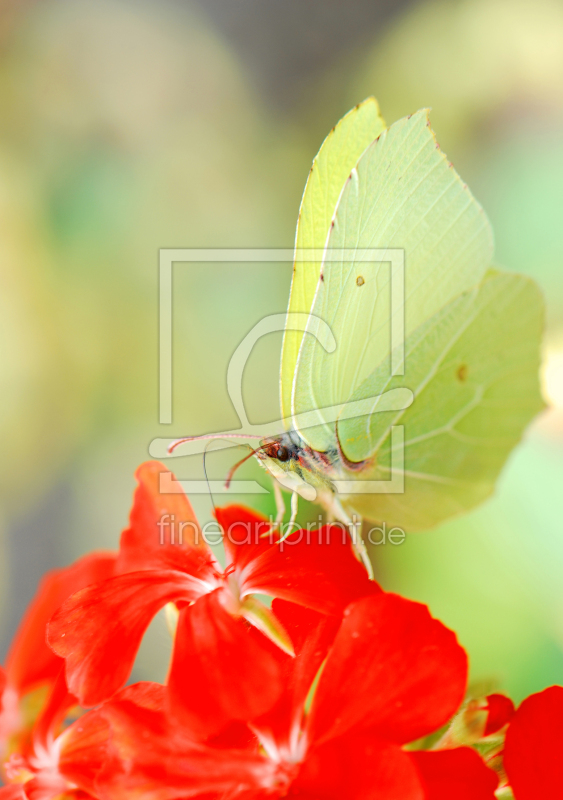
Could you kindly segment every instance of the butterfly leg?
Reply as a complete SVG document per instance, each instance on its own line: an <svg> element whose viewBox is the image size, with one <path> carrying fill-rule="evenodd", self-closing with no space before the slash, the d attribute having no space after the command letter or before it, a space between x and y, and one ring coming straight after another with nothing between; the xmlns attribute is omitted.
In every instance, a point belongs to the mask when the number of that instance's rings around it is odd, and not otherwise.
<svg viewBox="0 0 563 800"><path fill-rule="evenodd" d="M360 532L353 543L353 545L357 555L364 565L370 579L374 579L373 567L369 557L365 543ZM360 524L360 530L361 528L361 522Z"/></svg>
<svg viewBox="0 0 563 800"><path fill-rule="evenodd" d="M286 528L285 532L283 532L280 538L277 543L280 543L284 541L294 532L294 528L297 529L295 523L297 515L298 509L298 500L299 496L297 492L293 492L291 498L291 516Z"/></svg>
<svg viewBox="0 0 563 800"><path fill-rule="evenodd" d="M291 531L295 523L298 511L298 501L299 497L298 493L294 491L291 497L291 515L289 523L288 528Z"/></svg>
<svg viewBox="0 0 563 800"><path fill-rule="evenodd" d="M276 505L277 513L276 519L274 524L277 528L282 524L285 514L285 504L283 496L280 485L277 480L273 479L273 484L274 496Z"/></svg>
<svg viewBox="0 0 563 800"><path fill-rule="evenodd" d="M261 534L261 538L265 538L271 535L275 529L279 529L283 522L286 510L283 496L280 485L276 479L272 478L274 497L275 500L277 513L275 521L271 525L268 532Z"/></svg>
<svg viewBox="0 0 563 800"><path fill-rule="evenodd" d="M338 520L346 525L353 545L354 550L358 558L364 565L370 579L374 579L373 568L367 550L366 546L361 534L362 521L355 517L353 521L346 512L337 497L333 495L330 510L336 520Z"/></svg>

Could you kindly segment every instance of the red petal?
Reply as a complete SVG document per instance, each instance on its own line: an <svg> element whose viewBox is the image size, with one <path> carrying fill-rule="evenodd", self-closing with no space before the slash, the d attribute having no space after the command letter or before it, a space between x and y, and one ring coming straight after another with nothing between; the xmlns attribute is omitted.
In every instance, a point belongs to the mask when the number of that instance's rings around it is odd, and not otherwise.
<svg viewBox="0 0 563 800"><path fill-rule="evenodd" d="M223 540L228 562L234 564L237 570L243 594L262 593L285 599L325 613L341 614L345 606L353 600L379 591L376 583L369 580L365 569L355 556L348 533L338 526L327 526L313 531L299 530L278 545L279 535L266 518L243 506L231 505L216 510L216 516L224 532Z"/></svg>
<svg viewBox="0 0 563 800"><path fill-rule="evenodd" d="M47 747L56 736L67 711L73 706L77 704L77 700L68 690L66 683L64 671L64 663L59 658L59 673L49 692L47 700L38 717L33 728L33 739L35 743Z"/></svg>
<svg viewBox="0 0 563 800"><path fill-rule="evenodd" d="M382 742L370 737L352 736L332 741L314 749L308 755L287 797L302 800L374 800L425 800L425 795L416 769L409 756L397 746Z"/></svg>
<svg viewBox="0 0 563 800"><path fill-rule="evenodd" d="M67 788L67 783L65 779L57 773L42 772L36 777L24 784L25 795L28 800L59 800Z"/></svg>
<svg viewBox="0 0 563 800"><path fill-rule="evenodd" d="M485 765L479 755L467 746L450 750L430 752L417 751L409 753L419 771L426 790L425 799L427 800L494 800L498 781L496 774Z"/></svg>
<svg viewBox="0 0 563 800"><path fill-rule="evenodd" d="M205 579L210 577L216 564L213 554L204 539L191 504L181 489L174 476L164 465L156 461L150 461L141 465L135 473L139 484L135 491L129 527L122 532L117 572L127 572L148 569L175 569ZM169 487L170 493L161 493L161 476L164 483Z"/></svg>
<svg viewBox="0 0 563 800"><path fill-rule="evenodd" d="M526 698L516 712L507 730L504 753L504 765L516 800L535 800L539 798L560 797L563 782L563 760L561 756L563 749L563 687L555 686Z"/></svg>
<svg viewBox="0 0 563 800"><path fill-rule="evenodd" d="M370 580L364 567L355 556L349 535L337 526L326 526L314 531L299 530L279 544L275 544L260 553L240 574L239 579L243 593L264 593L300 604L321 612L340 615L348 604L354 600L380 591L377 584Z"/></svg>
<svg viewBox="0 0 563 800"><path fill-rule="evenodd" d="M498 694L493 694L486 696L487 703L488 715L485 730L483 735L488 736L498 731L506 725L514 715L515 711L514 704L511 699L504 695Z"/></svg>
<svg viewBox="0 0 563 800"><path fill-rule="evenodd" d="M170 726L167 715L146 703L146 698L140 697L136 687L129 687L102 708L112 730L111 755L98 779L99 795L116 800L129 800L133 797L141 797L145 800L175 800L179 797L196 797L201 800L215 800L236 796L237 800L263 797L262 786L271 786L277 768L263 757L249 750L215 749L194 741L177 725ZM271 799L276 795L268 794Z"/></svg>
<svg viewBox="0 0 563 800"><path fill-rule="evenodd" d="M167 602L179 599L192 600L202 591L198 580L180 572L162 570L131 573L120 575L86 588L70 597L54 615L48 626L48 642L55 652L66 660L66 672L69 689L84 706L96 705L114 694L127 680L142 637L152 618Z"/></svg>
<svg viewBox="0 0 563 800"><path fill-rule="evenodd" d="M250 750L257 753L260 747L255 735L247 724L239 721L233 721L226 726L218 735L211 737L207 740L207 744L215 748L220 748Z"/></svg>
<svg viewBox="0 0 563 800"><path fill-rule="evenodd" d="M220 603L218 590L203 597L181 611L177 629L169 681L172 708L179 713L194 736L204 738L216 733L232 720L250 720L265 712L275 703L281 692L281 669L275 647L261 634L239 618L235 618L226 612Z"/></svg>
<svg viewBox="0 0 563 800"><path fill-rule="evenodd" d="M215 516L223 530L223 542L227 558L227 564L234 564L240 572L262 553L266 552L279 537L278 533L272 532L270 521L264 516L243 505L232 504L228 506L216 509Z"/></svg>
<svg viewBox="0 0 563 800"><path fill-rule="evenodd" d="M0 665L0 712L2 709L2 695L6 686L7 682L7 676L5 670Z"/></svg>
<svg viewBox="0 0 563 800"><path fill-rule="evenodd" d="M28 800L24 790L22 784L12 784L0 788L0 800Z"/></svg>
<svg viewBox="0 0 563 800"><path fill-rule="evenodd" d="M461 703L465 692L467 673L467 657L451 631L430 616L427 607L392 594L381 593L355 602L347 610L322 674L313 704L310 722L312 740L325 740L355 728L369 728L382 739L399 743L412 741L437 729L449 719Z"/></svg>
<svg viewBox="0 0 563 800"><path fill-rule="evenodd" d="M341 528L329 525L314 531L298 530L282 542L276 544L277 534L260 539L262 533L269 531L269 522L240 505L217 510L217 517L224 531L223 539L229 558L236 566L243 593L250 594L256 592L282 598L328 614L340 614L351 601L378 591L378 585L370 580L364 567L355 556L348 533Z"/></svg>
<svg viewBox="0 0 563 800"><path fill-rule="evenodd" d="M71 595L84 587L104 579L113 574L116 555L111 553L93 553L80 559L70 566L47 573L40 582L37 592L27 610L11 645L6 662L6 671L10 685L14 687L22 694L42 682L55 679L61 667L61 662L48 647L45 640L46 628L48 621L57 608Z"/></svg>
<svg viewBox="0 0 563 800"><path fill-rule="evenodd" d="M87 713L66 729L60 738L61 746L59 762L59 771L68 780L89 794L96 795L96 778L104 763L106 758L110 729L108 723L99 710Z"/></svg>
<svg viewBox="0 0 563 800"><path fill-rule="evenodd" d="M147 681L141 681L126 687L119 692L117 700L130 702L139 708L157 712L163 712L166 707L166 700L168 692L167 687L160 684Z"/></svg>
<svg viewBox="0 0 563 800"><path fill-rule="evenodd" d="M340 620L283 600L275 599L272 605L272 609L283 624L294 645L295 657L290 657L279 651L279 661L283 670L283 693L276 705L263 716L253 722L253 728L260 731L262 739L270 739L275 747L287 745L290 741L292 729L301 725L304 705L314 679L326 656L339 628Z"/></svg>

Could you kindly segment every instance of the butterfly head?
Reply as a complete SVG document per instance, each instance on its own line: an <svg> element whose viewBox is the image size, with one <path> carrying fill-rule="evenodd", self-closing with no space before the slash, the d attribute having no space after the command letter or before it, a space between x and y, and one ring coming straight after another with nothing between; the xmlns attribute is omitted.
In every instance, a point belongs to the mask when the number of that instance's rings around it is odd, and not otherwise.
<svg viewBox="0 0 563 800"><path fill-rule="evenodd" d="M333 491L327 462L320 463L319 456L324 457L324 454L318 454L312 451L296 431L291 430L284 433L279 436L264 438L254 453L258 460L284 488L297 493L307 500L315 502L319 489L324 492L328 490Z"/></svg>
<svg viewBox="0 0 563 800"><path fill-rule="evenodd" d="M291 462L297 462L299 459L299 445L293 442L288 432L277 437L267 438L261 440L260 444L255 453L259 460L264 460L269 459L277 462L281 465L287 465L282 469L291 470Z"/></svg>

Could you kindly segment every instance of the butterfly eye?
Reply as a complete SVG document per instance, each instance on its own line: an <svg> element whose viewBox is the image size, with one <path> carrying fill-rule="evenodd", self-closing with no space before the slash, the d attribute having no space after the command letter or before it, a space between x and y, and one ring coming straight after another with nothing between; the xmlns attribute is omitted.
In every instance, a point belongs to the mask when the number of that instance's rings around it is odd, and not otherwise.
<svg viewBox="0 0 563 800"><path fill-rule="evenodd" d="M284 462L288 461L290 456L289 453L288 449L284 446L282 445L277 449L276 453L276 457L278 461Z"/></svg>

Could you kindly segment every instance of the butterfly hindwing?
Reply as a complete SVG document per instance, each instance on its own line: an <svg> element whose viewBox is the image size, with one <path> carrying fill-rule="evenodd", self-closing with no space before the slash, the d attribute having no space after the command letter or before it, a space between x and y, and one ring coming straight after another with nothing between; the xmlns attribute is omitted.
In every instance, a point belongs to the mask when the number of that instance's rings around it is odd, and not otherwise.
<svg viewBox="0 0 563 800"><path fill-rule="evenodd" d="M416 395L413 404L403 411L381 413L339 421L338 433L343 452L350 461L358 461L369 449L374 461L374 469L361 475L362 479L388 481L391 477L391 425L404 425L404 494L383 494L350 495L348 503L369 519L385 520L412 530L431 527L444 519L473 507L492 493L495 481L511 450L521 438L524 428L543 405L537 378L540 355L539 345L543 327L543 301L535 282L523 276L491 269L477 289L471 290L454 299L406 339L405 375L391 378L383 366L375 371L357 391L357 396L368 396L407 384Z"/></svg>

